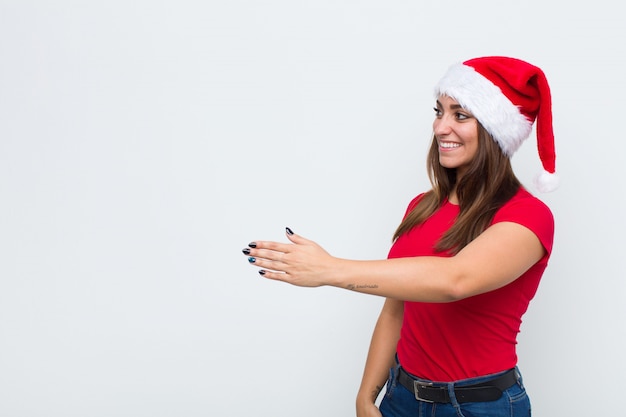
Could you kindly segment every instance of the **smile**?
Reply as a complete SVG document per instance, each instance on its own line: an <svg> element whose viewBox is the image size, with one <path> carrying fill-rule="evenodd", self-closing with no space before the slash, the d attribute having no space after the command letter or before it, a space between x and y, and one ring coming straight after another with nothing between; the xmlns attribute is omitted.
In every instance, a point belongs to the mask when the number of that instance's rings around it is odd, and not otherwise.
<svg viewBox="0 0 626 417"><path fill-rule="evenodd" d="M461 144L452 142L440 142L439 144L440 148L449 149L457 148L461 146Z"/></svg>

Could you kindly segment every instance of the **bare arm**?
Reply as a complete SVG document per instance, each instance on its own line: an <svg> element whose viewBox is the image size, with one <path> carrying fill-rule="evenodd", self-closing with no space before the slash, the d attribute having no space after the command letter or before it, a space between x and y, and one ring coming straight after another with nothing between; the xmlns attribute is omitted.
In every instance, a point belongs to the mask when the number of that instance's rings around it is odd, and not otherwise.
<svg viewBox="0 0 626 417"><path fill-rule="evenodd" d="M508 284L524 273L546 253L536 235L524 226L509 222L501 222L490 227L456 255L450 258L436 257L419 257L366 261L349 260L333 257L317 244L300 236L287 234L291 244L262 241L257 241L249 251L251 263L262 268L260 272L266 278L283 281L296 285L309 287L327 285L375 295L404 300L431 302L449 302L496 289Z"/></svg>
<svg viewBox="0 0 626 417"><path fill-rule="evenodd" d="M375 327L372 337L361 384L356 401L357 417L380 416L380 412L375 406L375 402L388 376L389 368L394 365L396 347L400 334L403 316L403 301L387 299L383 307Z"/></svg>

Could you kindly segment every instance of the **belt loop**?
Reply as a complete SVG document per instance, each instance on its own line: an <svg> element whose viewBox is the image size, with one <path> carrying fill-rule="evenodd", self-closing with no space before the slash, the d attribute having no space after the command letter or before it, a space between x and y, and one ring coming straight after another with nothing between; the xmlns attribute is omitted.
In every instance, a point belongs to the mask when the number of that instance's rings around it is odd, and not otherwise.
<svg viewBox="0 0 626 417"><path fill-rule="evenodd" d="M521 382L522 378L521 373L518 367L516 365L513 369L513 373L515 378L515 383L517 383Z"/></svg>
<svg viewBox="0 0 626 417"><path fill-rule="evenodd" d="M450 402L453 407L457 408L461 407L456 397L455 390L455 382L451 382L447 384L448 393L449 399L450 397Z"/></svg>

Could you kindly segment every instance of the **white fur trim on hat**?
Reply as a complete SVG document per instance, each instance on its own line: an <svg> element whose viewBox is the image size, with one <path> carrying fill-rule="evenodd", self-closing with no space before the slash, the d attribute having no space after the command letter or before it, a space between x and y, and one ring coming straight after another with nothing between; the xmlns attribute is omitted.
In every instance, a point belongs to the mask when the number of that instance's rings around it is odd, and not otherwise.
<svg viewBox="0 0 626 417"><path fill-rule="evenodd" d="M451 66L435 88L435 96L446 95L456 100L463 108L472 113L481 124L500 146L506 155L512 156L531 133L533 122L527 119L520 111L502 92L498 87L471 67L461 64Z"/></svg>

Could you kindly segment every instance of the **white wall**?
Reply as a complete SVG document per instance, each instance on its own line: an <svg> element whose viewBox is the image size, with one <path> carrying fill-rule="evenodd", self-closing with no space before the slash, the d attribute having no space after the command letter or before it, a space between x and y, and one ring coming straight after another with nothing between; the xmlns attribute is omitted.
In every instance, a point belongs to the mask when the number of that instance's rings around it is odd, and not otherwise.
<svg viewBox="0 0 626 417"><path fill-rule="evenodd" d="M624 241L622 168L626 151L621 100L626 94L623 22L616 3L603 0L578 6L539 2L386 2L369 0L112 1L105 2L0 0L0 416L291 416L351 416L370 335L383 300L330 288L304 289L262 280L240 252L251 239L282 239L285 225L320 243L337 256L365 259L386 257L392 233L412 196L428 187L424 166L432 119L432 87L450 64L478 55L499 54L516 56L542 66L551 81L561 189L542 198L555 211L557 230L554 254L537 296L525 318L519 346L520 362L537 416L611 415L621 401L626 341L623 255ZM517 174L527 184L539 169L533 135L514 158Z"/></svg>

